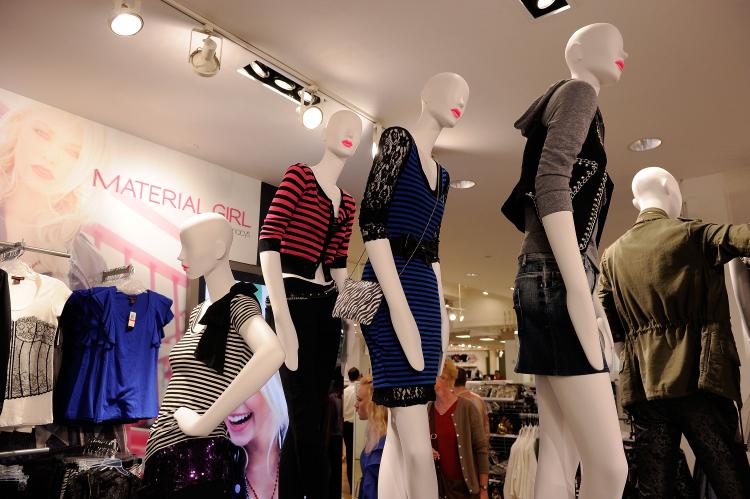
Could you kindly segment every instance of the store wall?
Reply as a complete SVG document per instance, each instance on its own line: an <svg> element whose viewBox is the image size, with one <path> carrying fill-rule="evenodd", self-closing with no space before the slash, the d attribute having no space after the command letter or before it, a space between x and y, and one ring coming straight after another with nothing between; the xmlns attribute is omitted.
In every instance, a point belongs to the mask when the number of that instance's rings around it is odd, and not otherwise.
<svg viewBox="0 0 750 499"><path fill-rule="evenodd" d="M168 370L167 353L184 327L186 278L177 259L180 250L179 224L190 216L202 212L215 212L227 217L235 231L230 260L256 265L261 182L257 180L13 93L0 88L0 241L23 241L28 245L70 252L71 260L27 252L24 258L36 271L54 276L75 288L94 285L104 269L132 263L136 276L143 285L172 299L175 319L168 327L161 351L160 370L164 376Z"/></svg>

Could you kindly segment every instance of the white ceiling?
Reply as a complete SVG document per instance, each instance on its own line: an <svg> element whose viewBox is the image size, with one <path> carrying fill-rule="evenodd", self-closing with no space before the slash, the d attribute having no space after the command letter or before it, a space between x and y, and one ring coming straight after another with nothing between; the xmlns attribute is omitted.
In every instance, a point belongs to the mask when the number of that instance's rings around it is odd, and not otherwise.
<svg viewBox="0 0 750 499"><path fill-rule="evenodd" d="M750 80L750 3L742 0L571 0L572 10L535 21L514 0L345 2L329 0L310 2L242 2L226 0L181 0L187 6L314 79L317 84L348 99L388 125L413 123L419 111L419 91L429 76L445 70L463 74L472 89L467 111L456 129L444 131L438 142L437 156L455 178L475 179L479 186L469 191L452 190L443 227L441 256L446 280L508 295L521 236L499 213L499 207L517 178L524 141L511 125L533 99L557 79L566 78L563 47L574 29L593 22L609 21L621 29L630 58L620 85L603 90L599 101L606 121L609 167L617 186L604 243L611 242L629 226L635 215L629 201L629 182L635 171L647 165L662 165L681 179L746 167L750 161L750 143L746 138ZM106 25L112 3L107 0L2 0L0 10L0 86L91 119L275 184L286 167L295 161L316 162L323 150L318 135L297 125L293 104L234 72L253 58L230 42L225 43L222 72L212 79L195 76L187 62L189 30L197 25L158 0L143 1L145 28L133 38L117 38ZM366 140L343 174L341 185L359 198L370 166L369 147ZM662 136L665 145L654 152L635 154L625 146L637 137ZM466 278L465 272L478 272L480 277Z"/></svg>

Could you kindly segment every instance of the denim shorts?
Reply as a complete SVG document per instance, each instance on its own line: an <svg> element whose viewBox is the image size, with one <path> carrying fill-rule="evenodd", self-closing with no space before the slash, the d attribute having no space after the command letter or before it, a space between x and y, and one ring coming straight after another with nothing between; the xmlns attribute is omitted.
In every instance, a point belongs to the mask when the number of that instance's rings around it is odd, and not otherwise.
<svg viewBox="0 0 750 499"><path fill-rule="evenodd" d="M515 282L513 299L518 325L519 350L518 359L515 371L519 373L555 376L572 376L608 372L608 368L605 361L603 370L597 371L591 366L581 346L567 310L566 291L561 274L553 255L548 253L531 253L519 256L519 267ZM586 255L581 255L592 294L596 284L597 270ZM600 345L605 345L600 332Z"/></svg>

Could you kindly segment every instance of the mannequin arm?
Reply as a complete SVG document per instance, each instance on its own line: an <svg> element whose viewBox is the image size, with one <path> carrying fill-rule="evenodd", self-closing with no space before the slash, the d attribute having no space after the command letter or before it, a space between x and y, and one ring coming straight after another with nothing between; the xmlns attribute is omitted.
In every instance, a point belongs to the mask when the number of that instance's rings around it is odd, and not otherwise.
<svg viewBox="0 0 750 499"><path fill-rule="evenodd" d="M596 370L604 369L598 335L597 319L593 302L578 246L572 212L568 211L558 211L542 217L542 223L556 261L561 273L566 290L566 298L568 313L582 347L591 366Z"/></svg>
<svg viewBox="0 0 750 499"><path fill-rule="evenodd" d="M432 267L436 277L439 296L439 301L441 309L441 337L442 357L438 376L442 375L442 370L445 364L449 345L450 323L445 305L444 293L441 276L440 262L433 262Z"/></svg>
<svg viewBox="0 0 750 499"><path fill-rule="evenodd" d="M298 339L295 327L293 323L286 298L285 288L283 280L280 253L276 251L262 251L260 255L261 266L265 284L267 286L275 324L275 330L285 354L285 365L292 371L296 371L298 366Z"/></svg>
<svg viewBox="0 0 750 499"><path fill-rule="evenodd" d="M255 316L245 322L239 333L253 352L253 356L226 389L202 416L189 408L181 407L173 414L180 428L188 436L207 436L233 411L262 387L280 367L284 361L284 354L278 339L270 328L260 316Z"/></svg>
<svg viewBox="0 0 750 499"><path fill-rule="evenodd" d="M749 340L750 338L750 269L738 258L733 260L728 264L729 268L732 287L736 297L740 311L740 317Z"/></svg>
<svg viewBox="0 0 750 499"><path fill-rule="evenodd" d="M349 354L355 343L355 332L354 323L347 319L342 319L342 326L344 333L344 344L342 350L342 356L341 363L342 375L345 375L346 364L348 359L350 358ZM348 275L346 268L334 268L330 270L332 277L336 283L339 293L343 292L345 281Z"/></svg>
<svg viewBox="0 0 750 499"><path fill-rule="evenodd" d="M421 339L416 322L410 309L398 275L389 241L384 238L365 242L367 254L382 290L390 311L390 317L401 346L412 368L421 372L424 368L424 360L421 345Z"/></svg>

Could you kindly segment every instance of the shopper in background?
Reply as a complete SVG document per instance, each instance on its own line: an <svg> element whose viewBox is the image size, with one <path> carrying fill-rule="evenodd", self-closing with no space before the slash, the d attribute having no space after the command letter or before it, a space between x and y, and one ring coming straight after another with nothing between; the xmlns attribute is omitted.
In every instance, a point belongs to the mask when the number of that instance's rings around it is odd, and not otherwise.
<svg viewBox="0 0 750 499"><path fill-rule="evenodd" d="M466 385L468 374L465 369L459 368L454 388L455 394L459 397L465 398L473 403L480 413L483 419L485 433L489 435L489 421L487 408L484 401L481 396L468 390L465 385Z"/></svg>
<svg viewBox="0 0 750 499"><path fill-rule="evenodd" d="M248 399L224 420L231 442L245 449L248 458L245 473L247 483L252 486L251 494L257 492L263 498L278 499L278 485L280 454L281 449L289 424L287 408L279 375L275 373L258 392Z"/></svg>
<svg viewBox="0 0 750 499"><path fill-rule="evenodd" d="M373 388L371 376L369 376L360 380L357 386L355 409L359 418L368 421L366 433L367 437L366 443L360 457L362 476L359 489L358 499L378 499L378 481L380 464L386 437L388 410L387 408L372 401Z"/></svg>
<svg viewBox="0 0 750 499"><path fill-rule="evenodd" d="M354 424L355 404L357 396L357 383L362 377L361 373L355 366L347 371L350 384L343 390L343 417L344 421L343 425L344 441L346 451L347 467L347 476L351 494L353 488L352 479L353 453L353 436Z"/></svg>
<svg viewBox="0 0 750 499"><path fill-rule="evenodd" d="M452 499L488 499L489 462L488 458L489 438L484 428L479 410L467 399L456 395L454 385L459 372L452 360L446 359L443 369L435 384L436 401L428 404L431 437L433 445L433 455L436 465L441 498Z"/></svg>

